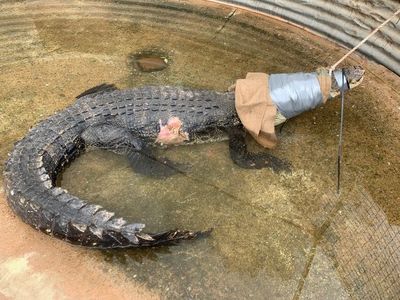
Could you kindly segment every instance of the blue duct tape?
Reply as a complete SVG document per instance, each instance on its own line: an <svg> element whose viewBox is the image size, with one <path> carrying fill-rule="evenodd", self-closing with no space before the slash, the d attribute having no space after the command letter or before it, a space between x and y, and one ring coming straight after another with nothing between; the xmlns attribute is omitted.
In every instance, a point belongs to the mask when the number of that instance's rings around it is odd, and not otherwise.
<svg viewBox="0 0 400 300"><path fill-rule="evenodd" d="M269 89L272 100L275 104L282 115L287 118L291 118L316 107L322 104L323 100L323 97L318 80L317 73L293 73L291 74L273 74L269 76Z"/></svg>

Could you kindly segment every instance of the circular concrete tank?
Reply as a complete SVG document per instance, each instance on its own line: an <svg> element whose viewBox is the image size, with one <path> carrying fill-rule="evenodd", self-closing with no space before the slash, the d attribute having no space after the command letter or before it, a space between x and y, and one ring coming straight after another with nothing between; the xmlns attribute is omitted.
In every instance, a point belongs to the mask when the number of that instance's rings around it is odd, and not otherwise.
<svg viewBox="0 0 400 300"><path fill-rule="evenodd" d="M362 85L345 95L345 139L342 190L340 197L335 194L337 142L340 101L330 101L324 106L291 119L279 132L280 144L271 152L293 164L292 173L275 173L268 170L243 170L231 163L227 141L215 143L167 149L163 155L188 167L188 173L161 180L145 178L132 171L126 158L104 151L87 151L62 172L59 184L72 194L116 212L130 220L146 223L149 232L173 228L204 229L214 227L211 237L169 247L112 251L95 251L73 246L29 227L7 206L4 190L0 185L0 299L247 299L397 299L400 291L400 220L399 201L400 97L399 38L399 23L397 18L359 50L371 60L357 54L351 56L344 64L361 64L367 71ZM4 163L15 142L24 137L35 124L70 105L80 93L103 82L112 83L122 89L148 85L170 85L223 91L248 72L284 73L314 70L334 63L348 51L341 46L353 46L399 7L398 1L338 0L334 1L308 0L233 1L171 0L31 1L7 0L0 3L0 181L3 181ZM249 140L249 144L255 151L265 151Z"/></svg>

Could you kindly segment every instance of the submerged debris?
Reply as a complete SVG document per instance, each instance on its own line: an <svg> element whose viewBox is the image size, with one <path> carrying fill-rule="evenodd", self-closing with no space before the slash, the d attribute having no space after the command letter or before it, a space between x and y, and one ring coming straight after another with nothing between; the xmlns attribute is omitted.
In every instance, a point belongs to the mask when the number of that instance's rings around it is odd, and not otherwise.
<svg viewBox="0 0 400 300"><path fill-rule="evenodd" d="M163 70L168 67L169 58L164 53L153 51L143 51L138 53L131 55L130 59L132 64L134 68L136 68L142 72L154 72Z"/></svg>

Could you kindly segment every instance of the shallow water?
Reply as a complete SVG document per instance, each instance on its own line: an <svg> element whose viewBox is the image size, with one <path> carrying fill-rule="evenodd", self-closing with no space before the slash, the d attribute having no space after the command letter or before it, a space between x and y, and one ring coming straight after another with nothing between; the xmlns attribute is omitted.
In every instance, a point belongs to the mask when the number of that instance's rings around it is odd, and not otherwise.
<svg viewBox="0 0 400 300"><path fill-rule="evenodd" d="M187 172L162 180L149 179L134 173L125 158L109 152L91 151L78 158L62 175L62 186L77 196L102 205L133 221L146 223L149 231L177 228L198 229L215 228L209 238L157 249L94 252L111 264L118 265L122 271L168 298L243 298L251 295L255 298L318 298L322 290L333 299L379 294L395 295L397 285L387 286L383 284L400 275L391 269L400 261L390 249L398 249L398 225L400 221L398 176L400 161L397 151L400 145L398 119L399 93L394 89L399 79L362 60L368 67L365 84L346 95L345 152L343 187L341 198L335 195L335 169L339 103L334 101L321 108L290 121L279 134L280 143L273 153L292 162L294 172L277 174L267 170L241 170L230 161L227 142L167 149L165 154L169 159L190 165ZM151 84L174 85L223 90L250 71L275 72L310 71L333 62L343 52L340 48L284 24L254 16L233 8L218 6L205 6L205 2L69 2L65 4L38 1L30 3L9 3L1 13L0 79L7 83L1 92L0 121L1 144L0 153L3 162L15 139L22 137L34 123L73 102L74 97L89 88L104 82L113 83L122 88ZM160 72L143 73L132 61L132 57L142 52L161 53L169 65ZM387 270L379 273L372 261L379 261L379 257L391 257L392 263L380 262ZM363 268L365 277L356 272L353 268ZM368 252L378 256L362 260Z"/></svg>
<svg viewBox="0 0 400 300"><path fill-rule="evenodd" d="M106 152L94 152L86 154L68 169L63 178L63 186L83 197L90 197L105 206L115 208L119 214L127 215L129 219L148 224L148 231L158 231L170 228L214 229L210 237L172 247L156 250L107 252L107 260L116 263L121 263L139 279L148 282L150 286L168 290L168 295L173 296L184 295L188 297L214 297L222 293L227 297L234 295L239 298L252 294L258 298L264 295L279 295L281 288L285 297L293 293L305 262L307 252L311 245L312 238L310 228L303 227L299 218L299 208L284 199L289 196L279 183L279 177L266 170L253 172L241 170L230 162L226 143L219 143L214 145L203 145L171 150L168 157L178 162L191 163L190 171L185 175L177 175L164 180L153 180L134 174L125 159ZM308 181L303 174L296 174L287 180L292 181L293 177L306 183ZM260 177L264 182L259 185L253 183Z"/></svg>

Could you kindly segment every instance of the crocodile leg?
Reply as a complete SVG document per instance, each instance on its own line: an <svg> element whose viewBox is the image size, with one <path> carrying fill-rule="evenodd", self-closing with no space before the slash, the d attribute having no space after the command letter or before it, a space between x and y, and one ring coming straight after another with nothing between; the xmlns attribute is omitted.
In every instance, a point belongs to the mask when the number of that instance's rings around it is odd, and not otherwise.
<svg viewBox="0 0 400 300"><path fill-rule="evenodd" d="M290 171L290 164L287 162L272 155L268 153L252 153L248 151L245 139L246 134L242 126L238 126L236 127L232 127L227 130L229 137L229 147L231 159L235 162L234 163L243 168L252 169L271 168L274 172L286 171Z"/></svg>
<svg viewBox="0 0 400 300"><path fill-rule="evenodd" d="M165 158L159 157L155 149L148 147L144 148L144 144L140 138L135 137L125 129L111 124L99 124L88 128L83 132L81 136L84 141L86 146L109 150L128 157L131 166L134 171L139 174L153 178L160 179L166 178L179 173L183 173L184 168L184 164L175 163Z"/></svg>
<svg viewBox="0 0 400 300"><path fill-rule="evenodd" d="M134 137L127 129L111 124L105 123L88 127L87 129L82 132L81 136L86 146L91 146L102 149L119 151L128 148L139 150L142 148L142 142L140 138Z"/></svg>

